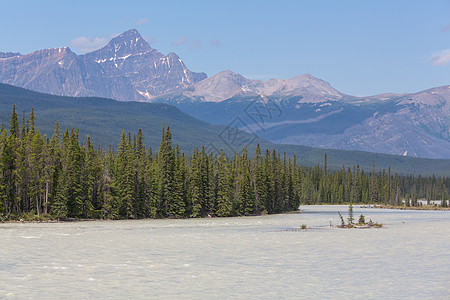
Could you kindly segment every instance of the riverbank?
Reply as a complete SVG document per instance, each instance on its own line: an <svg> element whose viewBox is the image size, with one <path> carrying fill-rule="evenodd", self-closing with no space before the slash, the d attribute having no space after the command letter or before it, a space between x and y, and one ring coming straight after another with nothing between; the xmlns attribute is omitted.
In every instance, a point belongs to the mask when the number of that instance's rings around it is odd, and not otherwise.
<svg viewBox="0 0 450 300"><path fill-rule="evenodd" d="M40 215L42 216L34 215L29 215L14 217L10 217L0 220L0 223L53 223L72 222L76 222L93 221L104 220L102 219L88 219L68 218L64 218L64 219L57 217L52 216L47 214L48 215Z"/></svg>
<svg viewBox="0 0 450 300"><path fill-rule="evenodd" d="M354 208L355 207L364 208L375 208L390 209L411 210L427 210L446 211L450 211L450 207L442 207L438 205L432 204L433 205L428 205L424 204L419 206L408 206L410 207L404 206L389 205L381 204L373 204L357 203L353 203ZM312 205L305 204L301 205L300 210L301 212L301 207L316 206L320 206L349 205L350 203L328 204L324 203L322 204L310 204Z"/></svg>
<svg viewBox="0 0 450 300"><path fill-rule="evenodd" d="M205 216L199 217L175 217L153 218L119 218L115 219L103 218L64 218L53 216L49 214L38 215L26 214L27 215L15 216L17 215L3 216L0 215L0 223L52 223L75 222L98 221L128 220L155 220L186 219L198 219L221 218L225 218L223 217L209 214ZM277 213L272 214L268 214L265 212L259 214L239 215L227 216L232 218L247 217L252 217L268 215L289 214L298 214L303 212L300 208L292 211L284 211Z"/></svg>
<svg viewBox="0 0 450 300"><path fill-rule="evenodd" d="M443 207L435 205L430 205L412 206L408 206L410 207L405 206L385 205L370 205L365 207L370 208L375 208L390 209L409 210L426 210L445 211L450 211L450 207Z"/></svg>

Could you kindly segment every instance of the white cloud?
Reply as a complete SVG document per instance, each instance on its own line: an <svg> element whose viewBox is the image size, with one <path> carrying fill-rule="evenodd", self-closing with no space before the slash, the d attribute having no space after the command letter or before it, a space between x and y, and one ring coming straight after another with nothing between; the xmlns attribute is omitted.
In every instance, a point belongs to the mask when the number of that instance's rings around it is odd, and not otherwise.
<svg viewBox="0 0 450 300"><path fill-rule="evenodd" d="M188 43L188 38L186 37L182 37L176 41L175 41L170 44L175 47L181 46L182 45L186 43L187 41Z"/></svg>
<svg viewBox="0 0 450 300"><path fill-rule="evenodd" d="M107 44L109 40L107 38L103 37L86 37L82 36L76 38L70 42L70 46L73 48L78 49L80 53L87 53L98 49L101 48Z"/></svg>
<svg viewBox="0 0 450 300"><path fill-rule="evenodd" d="M442 31L450 31L450 24L449 24L446 26L441 28Z"/></svg>
<svg viewBox="0 0 450 300"><path fill-rule="evenodd" d="M141 19L140 19L134 22L135 25L140 25L145 24L149 22L149 19L147 18L143 18Z"/></svg>
<svg viewBox="0 0 450 300"><path fill-rule="evenodd" d="M446 49L432 54L428 61L431 65L436 66L442 66L446 65L450 63L450 49Z"/></svg>
<svg viewBox="0 0 450 300"><path fill-rule="evenodd" d="M221 47L222 45L220 41L221 40L215 39L211 40L210 41L210 46L215 47Z"/></svg>
<svg viewBox="0 0 450 300"><path fill-rule="evenodd" d="M189 47L191 48L189 49L195 51L201 49L202 47L201 41L197 39L197 40L192 41L192 42Z"/></svg>

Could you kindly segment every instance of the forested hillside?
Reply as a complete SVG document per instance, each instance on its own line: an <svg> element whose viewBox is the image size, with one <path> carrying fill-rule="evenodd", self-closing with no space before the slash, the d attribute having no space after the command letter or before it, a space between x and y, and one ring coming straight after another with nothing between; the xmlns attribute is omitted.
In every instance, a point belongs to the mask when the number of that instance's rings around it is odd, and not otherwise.
<svg viewBox="0 0 450 300"><path fill-rule="evenodd" d="M49 214L54 218L168 218L252 215L276 213L297 210L301 203L379 203L400 204L404 196L412 205L416 205L419 197L446 199L450 182L449 178L399 176L388 171L376 172L374 166L371 173L364 173L359 166L345 167L338 171L328 171L326 155L322 167L301 167L295 155L292 159L274 150L262 150L258 144L251 158L246 147L232 158L227 158L222 150L219 154L207 153L204 148L196 149L191 155L182 153L178 145L173 146L170 128L162 128L160 145L158 151L146 147L144 137L141 130L132 135L123 130L117 151L94 147L89 138L81 142L78 129L65 130L62 134L57 123L51 138L41 134L36 127L36 120L33 110L28 118L23 117L21 123L14 106L8 130L2 127L0 134L0 209L2 218L12 218L26 214Z"/></svg>
<svg viewBox="0 0 450 300"><path fill-rule="evenodd" d="M218 155L221 148L229 158L236 152L240 152L245 144L248 146L249 156L253 156L258 142L262 149L275 149L291 158L296 154L297 161L303 165L314 166L323 162L324 154L328 155L328 168L336 170L342 168L342 164L349 165L359 164L361 169L372 171L372 164L375 160L377 171L387 170L390 165L392 171L401 174L418 174L450 176L450 160L424 159L358 151L350 151L314 148L305 146L291 145L280 145L271 143L254 135L240 131L234 131L231 126L212 125L189 116L173 106L165 104L130 102L122 102L108 99L88 97L84 98L63 97L39 93L8 85L0 84L0 121L7 125L10 121L11 109L16 104L19 120L23 112L28 116L33 108L37 117L36 126L41 133L50 137L53 133L55 122L59 122L61 128L78 128L80 140L84 142L85 138L89 136L95 149L101 144L106 149L110 144L116 150L119 137L123 129L127 132L136 132L141 129L146 138L145 147L159 145L162 123L170 125L174 144L178 144L182 152L191 153L198 147L205 146L206 152L213 152Z"/></svg>

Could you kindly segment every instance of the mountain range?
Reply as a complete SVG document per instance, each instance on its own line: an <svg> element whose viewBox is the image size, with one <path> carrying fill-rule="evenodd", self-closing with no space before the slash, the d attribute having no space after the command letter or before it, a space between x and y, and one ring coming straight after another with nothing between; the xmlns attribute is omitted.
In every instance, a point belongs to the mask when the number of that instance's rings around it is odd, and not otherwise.
<svg viewBox="0 0 450 300"><path fill-rule="evenodd" d="M407 156L431 158L450 158L450 86L438 87L416 93L404 94L387 93L368 97L356 97L340 92L328 83L309 74L305 74L289 79L252 80L228 70L209 77L205 74L191 72L176 54L171 53L166 56L151 47L136 30L132 29L114 38L104 48L82 55L77 55L67 47L43 50L24 55L17 53L0 53L0 82L54 95L73 96L90 96L110 98L122 101L140 101L171 104L183 111L205 122L237 128L275 143L303 145L315 147L367 151Z"/></svg>
<svg viewBox="0 0 450 300"><path fill-rule="evenodd" d="M176 54L170 53L166 56L151 47L134 28L114 37L104 48L82 55L77 55L67 47L48 49L38 51L25 55L18 53L0 53L0 82L54 95L81 96L92 96L110 98L123 101L143 101L164 93L172 92L191 85L206 78L206 74L191 72Z"/></svg>
<svg viewBox="0 0 450 300"><path fill-rule="evenodd" d="M450 86L443 86L411 94L395 94L389 93L368 97L356 97L339 92L328 83L309 74L301 75L287 80L275 79L266 81L250 80L230 71L224 71L183 90L157 97L152 101L173 104L194 117L215 124L236 126L245 131L253 133L274 143L303 145L324 148L367 151L408 156L434 158L450 158Z"/></svg>

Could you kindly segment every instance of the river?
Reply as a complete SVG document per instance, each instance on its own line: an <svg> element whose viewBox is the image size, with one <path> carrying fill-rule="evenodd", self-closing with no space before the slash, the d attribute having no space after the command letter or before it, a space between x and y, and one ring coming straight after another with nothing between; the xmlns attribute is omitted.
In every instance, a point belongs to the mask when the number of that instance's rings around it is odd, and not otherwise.
<svg viewBox="0 0 450 300"><path fill-rule="evenodd" d="M381 229L343 229L326 227L331 221L333 225L339 224L338 210L347 215L347 206L304 206L301 213L282 214L253 217L165 220L98 221L63 223L0 223L0 298L17 299L182 299L348 299L352 298L371 299L450 299L450 211L404 211L354 207L355 219L362 213L369 219L384 224ZM293 231L303 224L314 229Z"/></svg>

